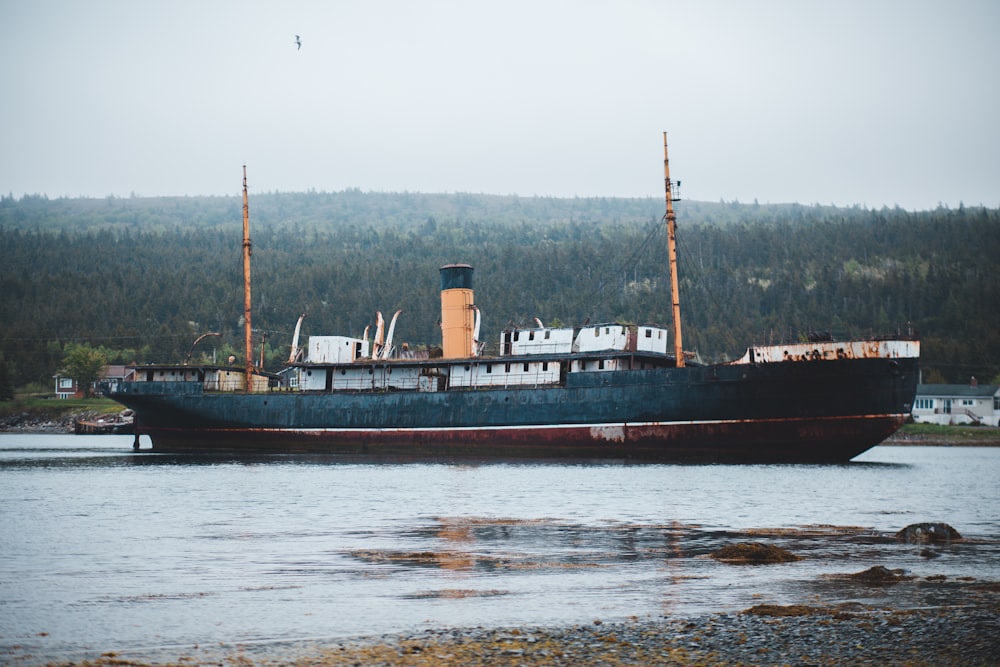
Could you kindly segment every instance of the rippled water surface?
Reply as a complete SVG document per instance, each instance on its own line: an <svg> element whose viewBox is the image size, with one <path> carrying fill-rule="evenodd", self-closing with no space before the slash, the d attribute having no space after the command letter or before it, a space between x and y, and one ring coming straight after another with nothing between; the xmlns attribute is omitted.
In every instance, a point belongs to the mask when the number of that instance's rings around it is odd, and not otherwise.
<svg viewBox="0 0 1000 667"><path fill-rule="evenodd" d="M263 642L378 634L450 625L567 624L594 620L736 611L758 603L877 602L885 589L837 584L837 577L878 565L906 569L915 576L1000 580L1000 448L878 447L846 465L663 465L519 463L398 463L319 457L199 458L132 452L130 436L0 435L0 440L0 659L59 659L110 650L148 650L226 642ZM707 555L725 544L748 541L774 543L804 557L797 563L751 567L722 564ZM910 523L946 521L967 538L964 542L928 548L896 541L892 534ZM913 605L934 604L933 593L914 583L892 593L911 596Z"/></svg>

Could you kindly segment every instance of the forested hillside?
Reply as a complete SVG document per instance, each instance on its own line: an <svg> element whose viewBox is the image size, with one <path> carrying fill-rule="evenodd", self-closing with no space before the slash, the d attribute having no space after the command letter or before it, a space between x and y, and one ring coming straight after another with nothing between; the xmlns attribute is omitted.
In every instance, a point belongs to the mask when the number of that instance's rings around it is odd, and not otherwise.
<svg viewBox="0 0 1000 667"><path fill-rule="evenodd" d="M287 356L297 316L307 312L302 335L360 335L379 309L388 317L402 309L394 340L412 345L439 343L439 266L462 261L475 266L476 301L483 313L483 335L495 351L499 330L511 325L529 325L536 316L550 326L591 322L670 323L661 200L521 198L463 194L437 195L348 192L250 195L254 282L254 326L268 351L267 368L277 370ZM973 375L989 380L1000 374L1000 211L980 208L939 209L927 212L679 202L678 212L685 346L709 360L737 357L751 343L798 340L812 331L829 331L836 339L916 329L922 341L925 379L960 382ZM4 197L0 201L0 349L14 384L46 383L59 368L68 342L101 347L112 362L175 362L184 359L198 335L212 330L224 334L201 343L195 354L240 355L242 207L240 197L78 200Z"/></svg>

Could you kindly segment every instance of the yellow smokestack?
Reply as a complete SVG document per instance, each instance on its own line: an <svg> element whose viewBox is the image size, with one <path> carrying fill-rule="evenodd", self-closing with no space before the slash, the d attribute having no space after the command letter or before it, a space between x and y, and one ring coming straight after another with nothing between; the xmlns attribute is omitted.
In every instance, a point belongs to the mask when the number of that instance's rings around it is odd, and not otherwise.
<svg viewBox="0 0 1000 667"><path fill-rule="evenodd" d="M473 357L474 302L472 286L473 267L467 264L449 264L440 268L441 282L441 319L443 359Z"/></svg>

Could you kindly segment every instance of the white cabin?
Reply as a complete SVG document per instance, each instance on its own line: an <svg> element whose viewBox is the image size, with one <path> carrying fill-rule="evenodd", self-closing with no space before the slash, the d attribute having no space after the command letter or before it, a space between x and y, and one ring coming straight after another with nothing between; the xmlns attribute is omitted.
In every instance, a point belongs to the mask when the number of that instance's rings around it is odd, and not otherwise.
<svg viewBox="0 0 1000 667"><path fill-rule="evenodd" d="M634 351L667 354L668 335L666 329L650 326L633 327L617 324L602 324L604 325L582 327L578 329L568 328L550 329L540 328L509 331L501 333L501 348L503 356L537 354L587 353L605 351Z"/></svg>
<svg viewBox="0 0 1000 667"><path fill-rule="evenodd" d="M345 363L355 361L356 359L369 357L369 342L364 339L342 336L310 336L308 344L308 362L313 363Z"/></svg>
<svg viewBox="0 0 1000 667"><path fill-rule="evenodd" d="M134 369L133 380L137 382L201 382L206 391L242 391L246 389L246 377L244 369L208 365L188 366L147 365L127 368ZM262 391L268 388L271 376L267 374L254 374L252 381L251 391Z"/></svg>
<svg viewBox="0 0 1000 667"><path fill-rule="evenodd" d="M503 359L485 360L475 362L451 365L449 372L449 387L486 387L533 386L559 383L561 363L553 361L504 361Z"/></svg>
<svg viewBox="0 0 1000 667"><path fill-rule="evenodd" d="M419 367L388 364L382 362L374 362L347 366L319 367L308 366L299 368L298 385L300 389L308 391L341 391L345 390L362 391L394 389L401 390L416 390L419 386L421 371Z"/></svg>
<svg viewBox="0 0 1000 667"><path fill-rule="evenodd" d="M501 347L504 356L513 355L542 354L569 353L572 351L574 330L570 328L553 329L549 328L522 329L501 333Z"/></svg>
<svg viewBox="0 0 1000 667"><path fill-rule="evenodd" d="M667 330L662 328L649 326L641 326L637 328L636 351L667 354Z"/></svg>
<svg viewBox="0 0 1000 667"><path fill-rule="evenodd" d="M581 327L578 333L572 351L582 353L600 351L623 351L627 349L629 337L628 326L613 324Z"/></svg>

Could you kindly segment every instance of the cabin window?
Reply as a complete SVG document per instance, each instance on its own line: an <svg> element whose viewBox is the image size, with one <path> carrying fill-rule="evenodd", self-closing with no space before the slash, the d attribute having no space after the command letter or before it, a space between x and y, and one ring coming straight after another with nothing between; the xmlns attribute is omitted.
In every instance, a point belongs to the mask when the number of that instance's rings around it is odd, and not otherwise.
<svg viewBox="0 0 1000 667"><path fill-rule="evenodd" d="M511 365L510 363L506 363L505 366L505 373L509 373L511 369Z"/></svg>
<svg viewBox="0 0 1000 667"><path fill-rule="evenodd" d="M600 329L595 327L594 332L595 337L599 337L600 335Z"/></svg>
<svg viewBox="0 0 1000 667"><path fill-rule="evenodd" d="M341 376L346 375L346 369L341 369L340 374L343 375Z"/></svg>
<svg viewBox="0 0 1000 667"><path fill-rule="evenodd" d="M533 341L535 337L535 333L536 332L532 331L530 332L529 333L529 341Z"/></svg>
<svg viewBox="0 0 1000 667"><path fill-rule="evenodd" d="M517 332L514 332L514 342L519 341L519 331L515 331Z"/></svg>
<svg viewBox="0 0 1000 667"><path fill-rule="evenodd" d="M542 368L543 372L548 371L548 362L542 362Z"/></svg>
<svg viewBox="0 0 1000 667"><path fill-rule="evenodd" d="M550 331L546 330L545 333L544 337L546 340L550 339Z"/></svg>
<svg viewBox="0 0 1000 667"><path fill-rule="evenodd" d="M469 372L471 370L471 366L469 364L465 364L464 366L464 370L467 372Z"/></svg>
<svg viewBox="0 0 1000 667"><path fill-rule="evenodd" d="M605 362L603 359L598 361L598 369L603 370L605 367Z"/></svg>
<svg viewBox="0 0 1000 667"><path fill-rule="evenodd" d="M368 374L371 375L373 374L373 368L369 367L367 370Z"/></svg>
<svg viewBox="0 0 1000 667"><path fill-rule="evenodd" d="M492 364L486 364L486 372L488 373L492 373Z"/></svg>
<svg viewBox="0 0 1000 667"><path fill-rule="evenodd" d="M651 338L652 336L652 330L650 329L646 329L645 332L645 337L647 338Z"/></svg>
<svg viewBox="0 0 1000 667"><path fill-rule="evenodd" d="M524 363L523 366L523 370L524 372L528 372L529 370L529 365L528 363Z"/></svg>

